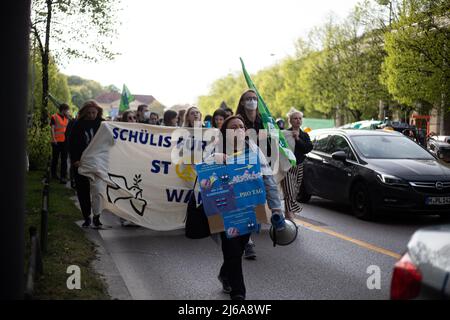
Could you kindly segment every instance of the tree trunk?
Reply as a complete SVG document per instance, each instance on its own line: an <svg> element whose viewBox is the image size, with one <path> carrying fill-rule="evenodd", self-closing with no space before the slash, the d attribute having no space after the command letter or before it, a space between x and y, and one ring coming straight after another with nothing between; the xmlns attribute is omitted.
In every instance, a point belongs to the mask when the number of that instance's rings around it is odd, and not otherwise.
<svg viewBox="0 0 450 320"><path fill-rule="evenodd" d="M445 95L444 92L441 96L442 98L440 107L439 118L439 135L445 135L444 117L446 112L445 107Z"/></svg>
<svg viewBox="0 0 450 320"><path fill-rule="evenodd" d="M49 46L51 26L52 10L52 0L47 0L47 11L48 9L46 22L45 41L45 46L44 51L42 57L42 98L41 121L41 126L44 127L48 125L49 118L48 109L48 104L49 82Z"/></svg>
<svg viewBox="0 0 450 320"><path fill-rule="evenodd" d="M339 127L345 124L344 115L343 109L339 106L337 106L335 110L335 126L338 127Z"/></svg>

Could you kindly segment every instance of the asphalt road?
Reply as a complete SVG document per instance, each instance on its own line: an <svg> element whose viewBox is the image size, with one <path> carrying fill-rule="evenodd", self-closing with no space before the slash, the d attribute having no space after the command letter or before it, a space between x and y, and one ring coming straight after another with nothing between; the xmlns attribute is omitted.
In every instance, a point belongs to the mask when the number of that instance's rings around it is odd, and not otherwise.
<svg viewBox="0 0 450 320"><path fill-rule="evenodd" d="M247 299L291 300L304 299L389 299L390 281L394 264L404 251L409 238L415 230L424 226L444 223L436 217L394 216L385 217L375 222L369 222L358 220L349 214L350 208L322 199L313 197L310 203L306 204L297 222L299 226L299 236L296 242L286 247L273 247L266 228L259 234L252 236L256 245L257 259L253 261L243 260L244 277L247 289ZM102 221L113 228L98 231L104 251L108 254L123 282L131 299L228 299L227 295L223 294L217 278L222 259L220 247L211 239L191 240L184 237L184 230L160 233L139 227L121 227L118 218L110 214L103 214ZM380 271L380 287L369 289L367 283L373 271L369 275L370 266Z"/></svg>

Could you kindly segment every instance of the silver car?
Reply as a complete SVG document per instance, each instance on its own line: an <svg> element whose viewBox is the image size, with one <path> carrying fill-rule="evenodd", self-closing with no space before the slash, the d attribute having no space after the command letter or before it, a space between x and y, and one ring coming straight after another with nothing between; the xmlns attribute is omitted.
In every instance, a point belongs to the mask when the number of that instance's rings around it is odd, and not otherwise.
<svg viewBox="0 0 450 320"><path fill-rule="evenodd" d="M395 265L392 278L391 287L391 299L395 300L418 299L450 299L450 225L441 225L420 229L414 233L407 246L407 252Z"/></svg>

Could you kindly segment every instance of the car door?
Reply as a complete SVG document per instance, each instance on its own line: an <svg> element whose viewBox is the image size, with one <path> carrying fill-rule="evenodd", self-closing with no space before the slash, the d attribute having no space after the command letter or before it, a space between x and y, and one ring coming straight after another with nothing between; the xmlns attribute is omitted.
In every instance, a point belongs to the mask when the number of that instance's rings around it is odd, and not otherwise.
<svg viewBox="0 0 450 320"><path fill-rule="evenodd" d="M326 198L327 196L326 190L330 188L327 186L328 180L324 168L324 164L327 160L329 158L329 154L327 154L328 145L331 135L328 133L321 133L314 137L312 141L313 145L313 149L307 156L307 157L304 169L304 184L305 184L307 193L310 194L315 195Z"/></svg>
<svg viewBox="0 0 450 320"><path fill-rule="evenodd" d="M348 197L349 191L357 164L357 160L349 143L345 137L341 135L333 135L330 139L328 150L330 156L327 161L323 163L329 182L326 187L330 188L326 192L328 196L328 199L334 200L340 202L346 202ZM347 157L347 161L335 160L331 157L333 153L339 151L344 151Z"/></svg>

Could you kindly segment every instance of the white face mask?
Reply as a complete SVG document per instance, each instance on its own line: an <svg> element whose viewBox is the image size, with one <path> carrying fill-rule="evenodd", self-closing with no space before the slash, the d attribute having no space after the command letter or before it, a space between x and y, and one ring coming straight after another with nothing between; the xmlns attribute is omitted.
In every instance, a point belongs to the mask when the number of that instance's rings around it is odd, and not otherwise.
<svg viewBox="0 0 450 320"><path fill-rule="evenodd" d="M257 108L257 101L255 100L251 100L249 101L245 101L245 108L249 110L256 110Z"/></svg>
<svg viewBox="0 0 450 320"><path fill-rule="evenodd" d="M144 118L147 119L151 118L150 117L151 112L150 111L146 111L144 114Z"/></svg>

